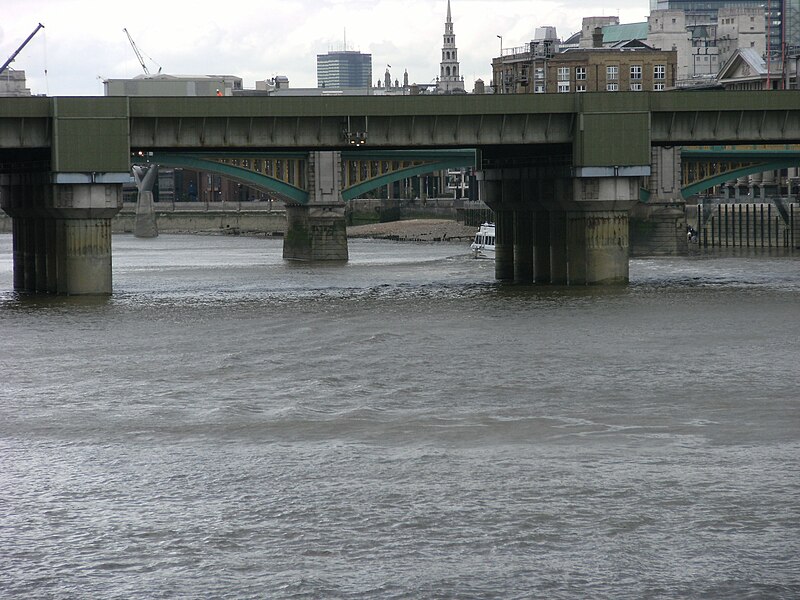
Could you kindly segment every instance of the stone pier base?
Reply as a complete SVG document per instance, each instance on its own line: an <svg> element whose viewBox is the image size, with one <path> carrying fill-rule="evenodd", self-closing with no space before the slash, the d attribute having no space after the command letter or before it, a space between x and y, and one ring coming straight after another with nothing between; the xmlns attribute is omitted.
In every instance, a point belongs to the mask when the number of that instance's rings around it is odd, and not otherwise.
<svg viewBox="0 0 800 600"><path fill-rule="evenodd" d="M568 212L566 216L567 250L567 283L571 285L624 284L629 282L629 227L627 211L596 211Z"/></svg>
<svg viewBox="0 0 800 600"><path fill-rule="evenodd" d="M287 218L287 230L284 239L283 258L294 260L319 261L345 261L349 259L344 205L324 207L320 206L309 207L305 206L287 206L286 212Z"/></svg>
<svg viewBox="0 0 800 600"><path fill-rule="evenodd" d="M341 196L341 153L331 151L321 151L309 153L307 174L309 191L309 203L305 205L287 205L287 231L284 240L283 258L287 259L315 261L348 261L348 251L346 231L345 206Z"/></svg>
<svg viewBox="0 0 800 600"><path fill-rule="evenodd" d="M49 293L71 295L106 295L112 292L111 221L121 205L121 184L48 184L26 176L8 176L0 185L2 189L2 209L12 217L14 290L28 293Z"/></svg>
<svg viewBox="0 0 800 600"><path fill-rule="evenodd" d="M626 284L629 280L629 210L638 200L639 176L555 177L543 170L532 168L491 169L478 174L484 200L494 210L496 229L495 276L497 280L520 284L595 285Z"/></svg>

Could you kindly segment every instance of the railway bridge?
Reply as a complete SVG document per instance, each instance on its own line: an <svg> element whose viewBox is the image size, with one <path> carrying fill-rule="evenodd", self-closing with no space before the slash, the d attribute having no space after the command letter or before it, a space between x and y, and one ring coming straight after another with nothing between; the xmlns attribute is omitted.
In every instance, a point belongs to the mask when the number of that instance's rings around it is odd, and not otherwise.
<svg viewBox="0 0 800 600"><path fill-rule="evenodd" d="M290 206L284 257L306 259L345 259L346 253L340 164L342 151L475 150L481 198L494 210L497 226L497 280L578 285L620 283L628 281L628 214L643 195L653 202L681 200L680 147L686 145L741 144L794 144L800 142L800 97L797 92L679 92L469 96L270 98L227 97L219 98L0 98L0 204L13 217L15 290L98 295L111 292L110 220L119 209L122 183L129 181L131 153L196 154L304 152L308 199Z"/></svg>

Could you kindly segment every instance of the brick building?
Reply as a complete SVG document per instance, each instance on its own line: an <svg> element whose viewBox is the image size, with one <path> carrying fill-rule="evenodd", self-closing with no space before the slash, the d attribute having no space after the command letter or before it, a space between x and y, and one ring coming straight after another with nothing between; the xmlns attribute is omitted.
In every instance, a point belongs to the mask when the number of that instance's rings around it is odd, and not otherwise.
<svg viewBox="0 0 800 600"><path fill-rule="evenodd" d="M623 47L615 48L598 47L588 48L571 48L561 52L545 53L539 52L533 43L520 52L508 53L493 60L493 80L498 93L561 93L611 91L659 91L675 87L677 52L657 50L639 41L633 41Z"/></svg>

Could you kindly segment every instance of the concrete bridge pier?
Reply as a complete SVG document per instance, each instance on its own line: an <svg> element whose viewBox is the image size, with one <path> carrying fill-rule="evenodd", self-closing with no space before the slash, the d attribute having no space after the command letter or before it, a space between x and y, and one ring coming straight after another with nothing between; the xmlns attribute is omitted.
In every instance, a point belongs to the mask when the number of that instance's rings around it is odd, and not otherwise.
<svg viewBox="0 0 800 600"><path fill-rule="evenodd" d="M158 231L154 207L153 188L158 176L158 165L153 165L146 167L135 165L132 170L137 186L137 201L134 228L134 236L141 238L153 238L158 236Z"/></svg>
<svg viewBox="0 0 800 600"><path fill-rule="evenodd" d="M513 249L514 271L514 283L523 284L529 284L534 282L534 250L533 213L529 210L516 210L514 214Z"/></svg>
<svg viewBox="0 0 800 600"><path fill-rule="evenodd" d="M346 230L345 204L341 196L341 153L331 151L318 151L309 154L308 171L309 203L305 205L295 204L287 206L287 232L284 239L283 258L293 260L320 261L348 261L348 250Z"/></svg>
<svg viewBox="0 0 800 600"><path fill-rule="evenodd" d="M686 209L686 203L681 193L682 186L681 173L681 147L677 146L651 147L651 174L643 180L646 184L648 192L647 202L637 202L630 212L631 255L664 255L669 256L684 255L688 251Z"/></svg>
<svg viewBox="0 0 800 600"><path fill-rule="evenodd" d="M629 279L629 263L628 212L624 210L609 210L607 211L570 211L566 213L567 281L569 285L617 284L627 283Z"/></svg>
<svg viewBox="0 0 800 600"><path fill-rule="evenodd" d="M612 284L627 283L629 276L629 211L638 202L641 176L607 176L584 177L546 176L533 167L529 169L498 169L481 172L479 177L484 199L494 210L496 225L496 252L495 275L498 280L519 283L546 283L576 285Z"/></svg>
<svg viewBox="0 0 800 600"><path fill-rule="evenodd" d="M630 253L629 216L631 210L639 200L641 176L619 176L580 177L572 179L571 191L560 199L565 215L567 285L616 284L627 283L629 279L629 257Z"/></svg>
<svg viewBox="0 0 800 600"><path fill-rule="evenodd" d="M14 289L21 292L34 293L52 293L70 295L104 295L112 292L111 251L111 218L121 209L122 187L119 183L69 184L52 184L47 181L49 174L14 174L0 176L0 200L2 209L12 217Z"/></svg>
<svg viewBox="0 0 800 600"><path fill-rule="evenodd" d="M540 209L533 212L534 270L534 281L537 283L551 283L552 276L551 259L551 232L550 211Z"/></svg>
<svg viewBox="0 0 800 600"><path fill-rule="evenodd" d="M550 210L549 215L550 255L550 283L557 285L565 285L568 283L567 236L567 227L566 212L559 210Z"/></svg>

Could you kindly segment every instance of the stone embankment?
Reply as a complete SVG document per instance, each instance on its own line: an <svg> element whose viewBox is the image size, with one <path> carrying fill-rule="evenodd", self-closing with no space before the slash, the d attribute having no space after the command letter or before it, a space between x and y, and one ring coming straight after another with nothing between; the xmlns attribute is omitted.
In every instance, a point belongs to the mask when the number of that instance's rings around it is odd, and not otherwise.
<svg viewBox="0 0 800 600"><path fill-rule="evenodd" d="M403 241L426 241L469 242L475 237L476 227L462 224L452 220L440 219L415 219L410 220L352 226L347 226L347 235L351 238L362 238L385 239Z"/></svg>

